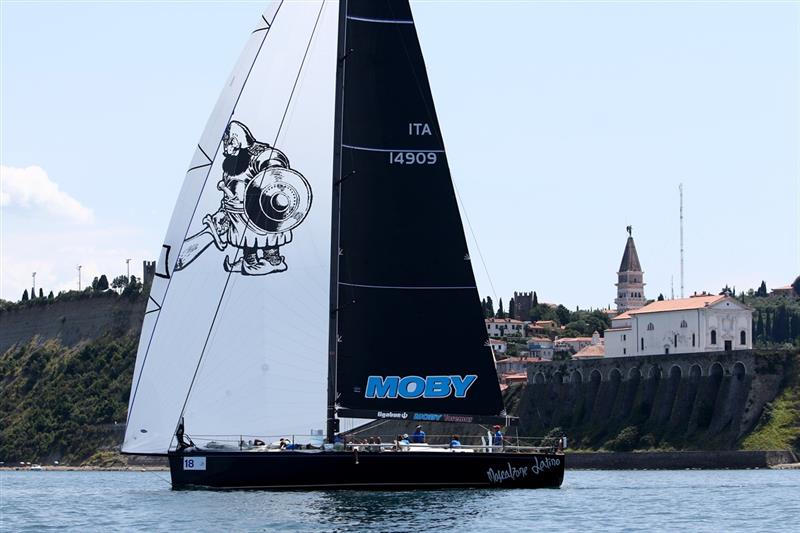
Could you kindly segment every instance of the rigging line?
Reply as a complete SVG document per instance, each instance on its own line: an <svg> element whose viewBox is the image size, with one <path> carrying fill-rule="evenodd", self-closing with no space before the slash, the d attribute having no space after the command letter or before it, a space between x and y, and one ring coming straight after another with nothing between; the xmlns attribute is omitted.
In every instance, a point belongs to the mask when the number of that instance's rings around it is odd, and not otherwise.
<svg viewBox="0 0 800 533"><path fill-rule="evenodd" d="M474 231L472 226L466 206L461 198L458 187L449 170L449 165L447 165L451 184L456 195L457 200L463 212L471 235L489 283L496 301L498 299L496 290ZM423 103L429 116L433 117L439 130L442 145L444 145L444 137L434 109L431 109L426 98L418 76L402 33L398 28L397 32L405 54L419 94L422 96ZM420 57L424 67L425 60L421 50L421 44L417 35L417 42L420 47ZM430 82L428 79L428 84L432 104L433 95L430 89Z"/></svg>
<svg viewBox="0 0 800 533"><path fill-rule="evenodd" d="M229 271L227 274L226 281L222 289L218 303L213 317L191 381L178 419L177 425L183 416L197 376L204 357L209 340L214 331L214 327L228 286L233 272ZM325 4L325 0L323 0L318 13L302 59L281 121L275 136L275 141L271 147L274 148L280 134L283 123L293 99L294 93L300 78L310 48ZM248 233L244 231L238 244L237 249L234 255L234 264L238 259L239 253ZM259 187L263 182L263 174L259 182Z"/></svg>
<svg viewBox="0 0 800 533"><path fill-rule="evenodd" d="M176 256L179 257L186 239L188 235L198 207L210 175L211 170L217 154L218 155L224 131L218 142L214 157L213 159L208 156L198 142L198 148L211 163L201 186L181 244ZM141 380L155 333L158 325L161 314L159 313L156 317L145 351L135 386L133 390L129 406L126 420L126 424L130 423L130 418L136 398ZM243 82L230 113L228 120L229 123L237 107L242 94L265 42L271 32L267 31L264 35ZM173 278L170 275L161 300L161 309L165 305L170 286ZM276 9L273 18L273 22L278 14L283 4L282 0Z"/></svg>

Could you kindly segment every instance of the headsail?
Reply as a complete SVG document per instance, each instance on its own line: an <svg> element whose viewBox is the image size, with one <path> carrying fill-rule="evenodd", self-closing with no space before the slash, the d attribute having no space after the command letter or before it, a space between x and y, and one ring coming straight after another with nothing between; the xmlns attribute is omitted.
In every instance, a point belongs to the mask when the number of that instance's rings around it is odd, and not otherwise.
<svg viewBox="0 0 800 533"><path fill-rule="evenodd" d="M337 401L344 415L369 417L424 413L431 419L448 414L499 416L503 407L464 233L449 171L443 141L410 8L407 2L389 0L347 1L341 48L346 54L343 61L342 128L337 134L337 150L341 150L339 177L334 192L334 205L340 208L334 215L334 246L338 248L338 262L333 268L337 283L336 326Z"/></svg>
<svg viewBox="0 0 800 533"><path fill-rule="evenodd" d="M325 404L328 302L332 147L338 1L274 2L261 17L221 95L197 147L167 231L141 335L129 405L129 414L123 451L129 453L165 453L173 445L176 426L183 415L188 435L301 434L324 427Z"/></svg>

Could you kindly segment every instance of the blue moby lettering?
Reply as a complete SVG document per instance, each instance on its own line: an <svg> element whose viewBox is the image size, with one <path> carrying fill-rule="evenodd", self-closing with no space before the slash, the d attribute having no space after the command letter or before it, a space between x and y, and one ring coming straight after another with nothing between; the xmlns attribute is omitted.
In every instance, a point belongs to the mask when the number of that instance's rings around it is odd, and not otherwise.
<svg viewBox="0 0 800 533"><path fill-rule="evenodd" d="M424 398L429 399L453 397L457 398L465 398L469 389L477 379L477 375L437 375L424 377L418 376L368 376L365 393L365 398L411 399Z"/></svg>

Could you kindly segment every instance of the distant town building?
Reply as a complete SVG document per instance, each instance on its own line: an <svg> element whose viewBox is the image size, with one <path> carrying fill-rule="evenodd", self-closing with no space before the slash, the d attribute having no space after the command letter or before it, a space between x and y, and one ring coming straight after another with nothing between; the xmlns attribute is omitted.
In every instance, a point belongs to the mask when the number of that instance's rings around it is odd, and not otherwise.
<svg viewBox="0 0 800 533"><path fill-rule="evenodd" d="M527 324L527 330L530 335L544 335L553 333L557 332L561 329L555 321L549 320L540 320Z"/></svg>
<svg viewBox="0 0 800 533"><path fill-rule="evenodd" d="M617 288L617 297L615 301L616 306L619 313L640 308L645 305L643 273L633 238L632 237L632 227L628 225L627 229L629 236L627 240L620 266L617 273L618 277Z"/></svg>
<svg viewBox="0 0 800 533"><path fill-rule="evenodd" d="M596 330L589 340L589 344L585 346L572 356L573 359L590 359L601 358L605 356L605 350L604 339L600 338L599 334Z"/></svg>
<svg viewBox="0 0 800 533"><path fill-rule="evenodd" d="M605 330L605 357L613 357L662 354L667 353L692 353L724 350L728 351L752 348L752 309L730 296L704 294L687 298L671 300L655 301L643 307L620 314L612 320L612 327Z"/></svg>
<svg viewBox="0 0 800 533"><path fill-rule="evenodd" d="M544 337L534 337L527 340L527 345L529 356L545 360L552 360L554 351L554 343L551 339Z"/></svg>
<svg viewBox="0 0 800 533"><path fill-rule="evenodd" d="M554 347L555 352L567 352L571 354L575 354L584 348L592 344L592 337L567 337L563 338L555 338Z"/></svg>
<svg viewBox="0 0 800 533"><path fill-rule="evenodd" d="M488 335L491 337L516 336L522 336L524 333L524 329L525 323L519 320L513 319L508 319L490 318L485 320Z"/></svg>
<svg viewBox="0 0 800 533"><path fill-rule="evenodd" d="M794 296L794 288L790 285L774 288L771 290L771 294L779 296Z"/></svg>
<svg viewBox="0 0 800 533"><path fill-rule="evenodd" d="M533 292L514 292L514 314L511 318L522 321L526 321L530 319L530 313L532 308L533 296Z"/></svg>
<svg viewBox="0 0 800 533"><path fill-rule="evenodd" d="M495 354L501 355L506 354L507 350L507 342L498 339L492 338L489 341L489 345L492 349Z"/></svg>
<svg viewBox="0 0 800 533"><path fill-rule="evenodd" d="M156 263L155 261L143 261L143 278L142 280L143 284L148 286L152 285L153 280L155 275Z"/></svg>
<svg viewBox="0 0 800 533"><path fill-rule="evenodd" d="M542 359L530 357L509 357L496 362L496 366L498 375L521 373L525 373L527 370L528 363L541 362Z"/></svg>

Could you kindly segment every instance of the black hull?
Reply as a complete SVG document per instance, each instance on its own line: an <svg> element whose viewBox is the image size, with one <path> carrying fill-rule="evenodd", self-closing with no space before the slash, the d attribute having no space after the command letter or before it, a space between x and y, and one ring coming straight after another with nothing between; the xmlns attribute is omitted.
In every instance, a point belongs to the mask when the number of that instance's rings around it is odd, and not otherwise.
<svg viewBox="0 0 800 533"><path fill-rule="evenodd" d="M557 488L562 484L564 472L564 455L537 453L482 453L398 452L362 453L346 452L298 452L284 451L260 453L247 452L171 453L169 457L173 488L258 489L389 489L473 487L478 488ZM205 470L185 469L185 462L189 460L188 466L196 468L204 462Z"/></svg>

